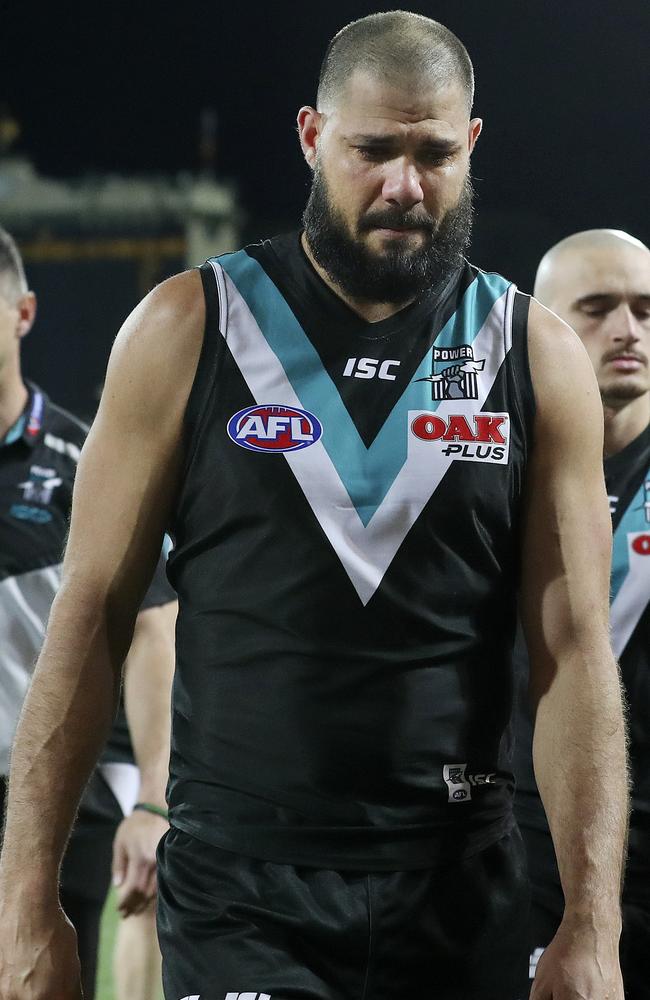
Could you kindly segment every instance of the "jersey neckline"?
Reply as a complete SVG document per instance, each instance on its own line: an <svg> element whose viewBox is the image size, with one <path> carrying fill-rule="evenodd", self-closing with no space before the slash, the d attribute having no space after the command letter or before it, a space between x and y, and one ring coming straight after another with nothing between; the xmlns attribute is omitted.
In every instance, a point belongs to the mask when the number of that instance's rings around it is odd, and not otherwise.
<svg viewBox="0 0 650 1000"><path fill-rule="evenodd" d="M387 318L373 323L365 320L331 289L314 268L302 247L302 231L294 231L263 242L270 246L274 260L283 270L284 280L289 282L293 292L301 303L313 310L315 302L320 309L315 312L325 319L330 330L335 327L348 341L352 337L369 342L377 342L386 340L404 330L404 323L417 324L434 308L440 305L457 282L461 269L456 269L418 298Z"/></svg>

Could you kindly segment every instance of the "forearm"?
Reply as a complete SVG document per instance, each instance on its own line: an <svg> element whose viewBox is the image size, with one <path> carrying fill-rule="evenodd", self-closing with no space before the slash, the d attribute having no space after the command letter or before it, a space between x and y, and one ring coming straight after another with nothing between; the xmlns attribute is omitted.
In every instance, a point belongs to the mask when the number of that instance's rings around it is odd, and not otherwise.
<svg viewBox="0 0 650 1000"><path fill-rule="evenodd" d="M25 887L27 871L39 891L55 890L60 861L82 791L109 730L119 689L120 669L128 627L109 629L110 617L106 602L91 598L81 587L73 584L63 587L53 605L48 633L20 719L11 761L6 827L2 855L1 881L10 886L20 880Z"/></svg>
<svg viewBox="0 0 650 1000"><path fill-rule="evenodd" d="M533 749L536 778L551 829L566 903L566 913L618 921L621 883L627 832L629 802L624 715L618 671L605 640L587 654L578 647L559 665L552 682L538 704Z"/></svg>
<svg viewBox="0 0 650 1000"><path fill-rule="evenodd" d="M176 602L144 611L139 615L132 645L125 665L124 686L125 708L136 761L140 771L140 800L164 807L169 764L171 687L174 669L174 630Z"/></svg>

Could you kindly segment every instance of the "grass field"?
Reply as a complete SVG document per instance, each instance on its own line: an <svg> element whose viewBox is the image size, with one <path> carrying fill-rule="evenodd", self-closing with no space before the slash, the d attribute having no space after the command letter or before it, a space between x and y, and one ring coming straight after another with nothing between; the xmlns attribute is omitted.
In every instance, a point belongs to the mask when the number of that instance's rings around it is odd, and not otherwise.
<svg viewBox="0 0 650 1000"><path fill-rule="evenodd" d="M111 965L111 958L116 927L118 918L113 894L111 891L105 905L102 923L96 1000L118 1000L114 995Z"/></svg>
<svg viewBox="0 0 650 1000"><path fill-rule="evenodd" d="M96 1000L127 1000L127 998L117 996L114 989L112 970L112 958L114 941L119 918L117 914L115 898L112 890L108 896L103 915L100 939L100 949L96 996ZM146 1000L162 1000L162 989L159 994Z"/></svg>

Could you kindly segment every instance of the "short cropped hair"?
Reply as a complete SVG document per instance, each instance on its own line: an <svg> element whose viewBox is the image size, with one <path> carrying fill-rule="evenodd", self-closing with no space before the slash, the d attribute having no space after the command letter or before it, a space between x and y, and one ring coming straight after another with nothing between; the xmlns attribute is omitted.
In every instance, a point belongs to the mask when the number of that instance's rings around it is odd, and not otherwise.
<svg viewBox="0 0 650 1000"><path fill-rule="evenodd" d="M21 256L13 237L0 225L0 292L13 299L25 294L28 290L28 285Z"/></svg>
<svg viewBox="0 0 650 1000"><path fill-rule="evenodd" d="M474 89L474 76L472 63L465 47L455 34L443 25L425 16L402 10L388 12L372 14L348 24L333 37L327 48L320 72L317 96L317 110L323 110L335 103L352 73L359 68L381 77L399 81L413 74L422 74L441 86L455 80L461 84L466 93L469 112L473 103Z"/></svg>

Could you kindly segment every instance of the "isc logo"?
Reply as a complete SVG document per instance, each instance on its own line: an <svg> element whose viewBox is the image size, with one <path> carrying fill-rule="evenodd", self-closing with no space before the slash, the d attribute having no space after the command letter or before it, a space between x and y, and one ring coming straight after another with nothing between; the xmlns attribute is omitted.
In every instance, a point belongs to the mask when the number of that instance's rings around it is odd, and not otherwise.
<svg viewBox="0 0 650 1000"><path fill-rule="evenodd" d="M434 413L425 413L416 414L411 421L411 432L419 440L436 444L444 456L467 461L485 461L503 464L507 462L509 441L509 413L482 413L474 414L470 422L464 415L454 414L444 418Z"/></svg>
<svg viewBox="0 0 650 1000"><path fill-rule="evenodd" d="M353 358L348 359L344 370L343 375L347 377L354 377L360 379L371 379L375 377L384 380L395 380L397 375L389 373L391 368L399 367L401 362L393 360L386 360L380 363L379 359L365 358Z"/></svg>
<svg viewBox="0 0 650 1000"><path fill-rule="evenodd" d="M264 404L248 407L239 411L230 418L227 425L227 433L233 442L249 450L260 452L284 452L301 450L315 443L322 436L322 426L317 418L307 411L278 404Z"/></svg>

